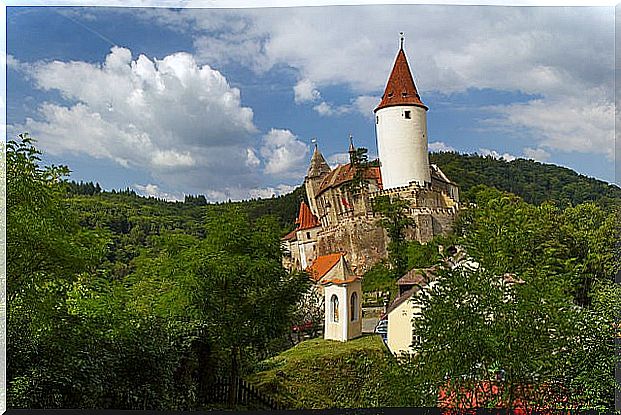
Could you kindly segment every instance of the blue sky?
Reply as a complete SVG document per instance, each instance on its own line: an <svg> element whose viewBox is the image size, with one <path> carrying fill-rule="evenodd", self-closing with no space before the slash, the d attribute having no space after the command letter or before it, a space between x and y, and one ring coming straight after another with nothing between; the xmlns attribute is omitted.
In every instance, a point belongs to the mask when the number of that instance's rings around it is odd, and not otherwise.
<svg viewBox="0 0 621 415"><path fill-rule="evenodd" d="M288 192L302 181L310 158L311 138L316 137L326 158L333 164L344 161L350 132L357 146L367 147L371 156L377 155L372 110L379 100L398 49L398 32L405 32L405 49L423 102L429 107L428 120L430 149L495 155L509 159L523 157L566 166L586 175L614 182L614 8L599 8L386 5L227 10L81 7L7 7L7 122L9 135L27 131L38 140L48 162L70 166L73 180L98 181L105 189L130 187L142 194L178 200L185 194L206 194L211 200L240 199Z"/></svg>

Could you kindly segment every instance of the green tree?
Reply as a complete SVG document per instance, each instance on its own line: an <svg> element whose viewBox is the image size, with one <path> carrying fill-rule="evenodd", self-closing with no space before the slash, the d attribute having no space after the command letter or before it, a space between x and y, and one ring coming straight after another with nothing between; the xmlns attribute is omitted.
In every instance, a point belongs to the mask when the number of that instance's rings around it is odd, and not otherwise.
<svg viewBox="0 0 621 415"><path fill-rule="evenodd" d="M274 218L266 217L251 222L240 208L221 207L206 217L205 238L201 239L177 234L165 234L153 240L154 249L146 250L136 260L136 273L130 278L133 282L130 307L146 315L155 314L179 323L184 322L201 329L196 341L202 345L204 352L199 354L198 371L199 394L204 392L216 373L237 377L247 372L258 359L264 358L290 345L290 332L296 305L307 288L307 279L303 274L291 273L282 268L278 221ZM214 365L214 356L222 357L222 361Z"/></svg>
<svg viewBox="0 0 621 415"><path fill-rule="evenodd" d="M366 175L369 165L367 152L369 151L363 147L354 149L356 150L350 153L350 165L354 172L353 176L347 185L348 192L356 193L368 186L368 182Z"/></svg>
<svg viewBox="0 0 621 415"><path fill-rule="evenodd" d="M414 227L416 222L408 215L409 209L409 205L407 201L396 197L391 199L389 196L379 196L373 200L373 211L382 215L379 223L386 231L390 240L388 245L389 259L395 276L401 276L407 271L408 265L406 230Z"/></svg>
<svg viewBox="0 0 621 415"><path fill-rule="evenodd" d="M423 311L413 324L420 341L413 344L417 353L411 363L414 382L427 396L420 399L434 400L441 391L452 395L453 404L469 405L469 399L482 384L492 382L500 371L504 372L499 394L480 396L484 406L509 405L517 401L535 406L560 404L584 408L600 407L611 404L614 391L613 366L616 358L612 346L613 320L602 317L618 295L614 288L601 288L619 268L613 249L605 246L619 230L618 216L613 212L603 212L591 204L561 210L551 204L532 206L513 195L480 186L473 195L476 206L465 211L456 227L457 242L478 265L465 263L453 269L449 267L440 271L439 280L419 299ZM592 306L576 295L576 285L585 273L599 283L589 286L587 296L595 298Z"/></svg>
<svg viewBox="0 0 621 415"><path fill-rule="evenodd" d="M67 293L78 278L93 272L105 249L106 241L95 234L82 229L62 198L65 193L63 178L69 171L65 166L40 167L40 152L34 147L32 138L23 133L19 138L8 142L6 155L7 169L7 357L10 362L7 369L8 407L25 404L29 407L60 407L75 389L71 384L70 374L75 367L65 365L72 353L77 353L81 343L73 337L71 325L76 321L66 310Z"/></svg>

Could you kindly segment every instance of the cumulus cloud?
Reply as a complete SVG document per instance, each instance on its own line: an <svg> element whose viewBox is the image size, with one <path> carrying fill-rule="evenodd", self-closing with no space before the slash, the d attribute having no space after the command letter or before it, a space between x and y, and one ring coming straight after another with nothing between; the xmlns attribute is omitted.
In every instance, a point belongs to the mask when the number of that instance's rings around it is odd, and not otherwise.
<svg viewBox="0 0 621 415"><path fill-rule="evenodd" d="M268 133L263 136L260 153L265 161L265 172L268 174L291 178L299 178L303 177L308 162L309 152L309 148L307 144L299 140L291 131L282 129L271 129Z"/></svg>
<svg viewBox="0 0 621 415"><path fill-rule="evenodd" d="M164 192L160 189L158 185L152 184L140 185L142 184L135 184L131 187L139 194L143 196L152 197L169 201L183 201L184 199L183 195L179 194L175 194Z"/></svg>
<svg viewBox="0 0 621 415"><path fill-rule="evenodd" d="M534 149L529 147L527 147L523 149L523 150L525 158L530 159L537 161L544 162L548 160L551 156L551 154L545 150L541 148Z"/></svg>
<svg viewBox="0 0 621 415"><path fill-rule="evenodd" d="M322 116L338 116L346 114L351 112L351 107L346 105L338 106L334 106L331 104L324 101L319 104L313 107L316 112Z"/></svg>
<svg viewBox="0 0 621 415"><path fill-rule="evenodd" d="M542 137L536 145L560 150L561 132L570 134L565 151L585 151L609 156L612 150L608 132L613 125L608 115L613 102L614 78L614 15L609 8L565 8L461 7L442 5L379 5L348 8L346 14L334 7L214 11L210 10L153 11L159 22L190 22L198 53L216 62L236 61L260 73L279 66L295 69L299 78L318 91L324 86L343 85L360 97L380 94L386 82L386 69L394 61L397 45L396 27L406 32L406 50L421 96L433 90L445 94L485 88L536 95L538 99L525 106L511 106L504 108L505 117L497 119L506 127L521 126L536 140ZM352 104L338 105L325 101L315 105L315 111L324 116L336 116L352 112ZM575 124L577 115L586 123L577 130L556 131L564 124ZM362 112L368 114L372 100L367 100ZM338 14L338 24L333 23Z"/></svg>
<svg viewBox="0 0 621 415"><path fill-rule="evenodd" d="M340 116L356 112L368 117L372 117L374 108L378 105L379 99L373 96L362 95L352 99L349 104L339 105L334 105L323 100L320 104L315 105L313 108L316 112L322 116Z"/></svg>
<svg viewBox="0 0 621 415"><path fill-rule="evenodd" d="M311 102L320 99L320 94L311 80L307 79L303 79L298 82L294 87L294 99L296 103L301 103L311 101Z"/></svg>
<svg viewBox="0 0 621 415"><path fill-rule="evenodd" d="M280 184L274 187L269 187L256 189L252 189L249 193L252 198L269 198L287 194L292 192L297 187L285 184L284 184Z"/></svg>
<svg viewBox="0 0 621 415"><path fill-rule="evenodd" d="M579 97L567 97L563 99L548 100L538 99L523 103L495 107L494 111L500 115L502 124L506 126L524 128L532 131L538 142L539 146L558 151L601 154L614 161L615 138L614 133L614 103L607 101L601 93L599 98L584 99Z"/></svg>
<svg viewBox="0 0 621 415"><path fill-rule="evenodd" d="M339 165L343 165L348 163L350 162L350 158L349 153L336 153L327 157L327 162L330 166L330 167L334 169L335 168Z"/></svg>
<svg viewBox="0 0 621 415"><path fill-rule="evenodd" d="M480 148L479 150L479 154L483 156L490 156L496 159L500 160L504 160L508 162L511 161L515 160L517 157L511 154L507 153L501 154L496 151L497 150L492 150L484 148Z"/></svg>
<svg viewBox="0 0 621 415"><path fill-rule="evenodd" d="M436 152L453 152L457 151L451 146L441 141L436 141L438 142L432 142L428 144L428 147L429 151Z"/></svg>
<svg viewBox="0 0 621 415"><path fill-rule="evenodd" d="M171 54L160 60L141 55L134 59L129 48L113 47L102 65L77 61L67 62L58 61L27 64L11 59L11 65L22 69L39 89L58 91L69 104L45 102L38 107L38 117L27 118L23 125L11 125L12 131L29 131L43 149L53 155L82 154L101 159L111 160L123 166L146 170L159 182L185 186L194 191L209 189L216 191L237 186L254 189L258 184L255 170L261 162L251 148L251 137L258 131L254 125L252 109L242 106L240 89L231 87L223 75L207 65L199 65L191 54L183 53Z"/></svg>
<svg viewBox="0 0 621 415"><path fill-rule="evenodd" d="M374 114L373 111L378 105L380 101L380 97L366 95L362 95L355 98L352 103L353 108L363 115L365 115L372 118Z"/></svg>

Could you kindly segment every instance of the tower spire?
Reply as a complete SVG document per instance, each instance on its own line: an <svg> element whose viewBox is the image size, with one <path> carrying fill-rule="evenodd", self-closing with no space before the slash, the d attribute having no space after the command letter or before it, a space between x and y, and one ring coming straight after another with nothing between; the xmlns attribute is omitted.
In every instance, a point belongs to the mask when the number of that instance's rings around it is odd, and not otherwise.
<svg viewBox="0 0 621 415"><path fill-rule="evenodd" d="M329 166L321 153L318 148L317 140L318 139L314 138L310 141L314 144L314 150L312 155L310 164L307 176L311 178L322 176L322 175L331 171Z"/></svg>
<svg viewBox="0 0 621 415"><path fill-rule="evenodd" d="M350 132L349 137L349 147L348 154L349 152L350 163L354 164L355 162L356 151L355 147L353 143L353 136Z"/></svg>
<svg viewBox="0 0 621 415"><path fill-rule="evenodd" d="M401 37L401 45L394 63L393 68L387 82L385 90L380 103L374 111L376 112L382 108L399 105L410 105L422 107L426 110L428 109L421 100L414 81L403 47L403 37Z"/></svg>

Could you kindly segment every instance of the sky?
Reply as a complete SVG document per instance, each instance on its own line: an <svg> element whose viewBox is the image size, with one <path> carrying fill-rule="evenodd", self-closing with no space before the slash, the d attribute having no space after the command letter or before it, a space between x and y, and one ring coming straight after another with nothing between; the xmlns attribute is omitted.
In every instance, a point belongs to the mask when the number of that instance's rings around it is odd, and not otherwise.
<svg viewBox="0 0 621 415"><path fill-rule="evenodd" d="M368 148L371 157L377 157L373 111L379 102L399 47L399 32L405 32L405 50L422 100L428 107L429 150L483 154L507 160L526 158L569 167L582 174L614 182L614 7L536 7L413 5L344 6L230 9L89 7L7 7L7 131L10 138L25 131L36 139L47 163L69 165L72 180L99 182L104 189L130 188L143 195L181 201L186 194L204 194L211 201L265 197L287 193L303 182L315 139L330 165L347 162L348 134L352 134L356 145Z"/></svg>

